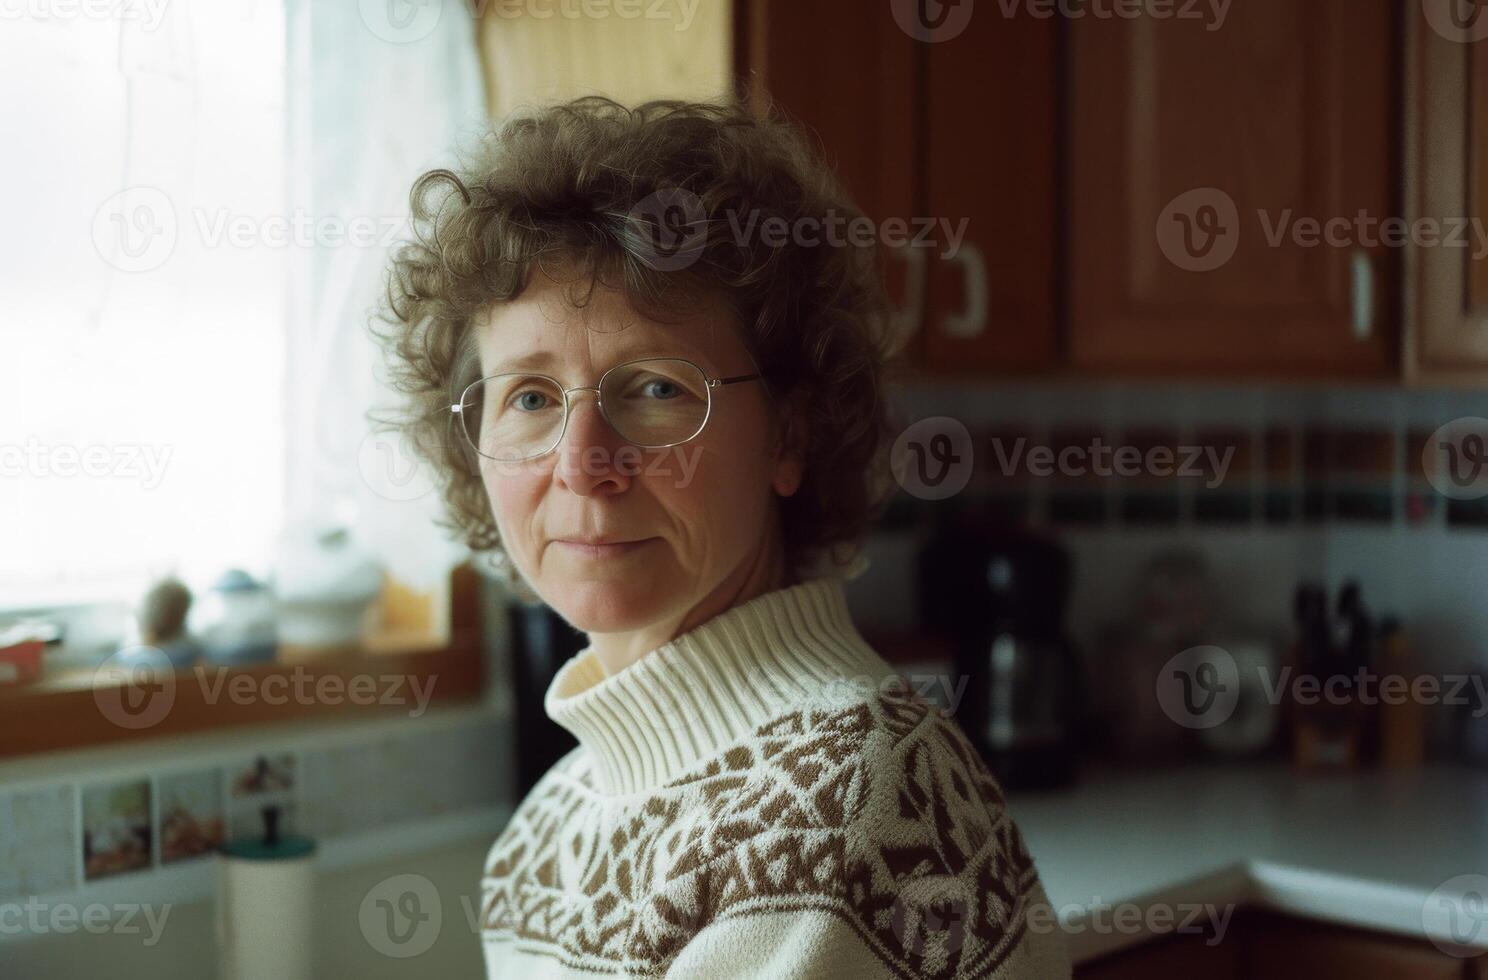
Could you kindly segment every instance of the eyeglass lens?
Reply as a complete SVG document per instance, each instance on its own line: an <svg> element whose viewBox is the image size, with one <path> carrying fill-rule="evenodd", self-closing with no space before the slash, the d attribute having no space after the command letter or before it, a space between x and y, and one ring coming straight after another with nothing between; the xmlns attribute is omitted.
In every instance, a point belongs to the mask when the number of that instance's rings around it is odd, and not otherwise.
<svg viewBox="0 0 1488 980"><path fill-rule="evenodd" d="M648 359L618 366L604 375L598 398L605 418L624 441L643 448L663 447L686 441L699 433L708 415L709 395L706 375L689 361L673 359ZM479 453L495 460L515 461L543 454L555 448L562 435L566 410L563 390L553 379L531 374L501 373L481 380L466 390L460 413L466 436Z"/></svg>

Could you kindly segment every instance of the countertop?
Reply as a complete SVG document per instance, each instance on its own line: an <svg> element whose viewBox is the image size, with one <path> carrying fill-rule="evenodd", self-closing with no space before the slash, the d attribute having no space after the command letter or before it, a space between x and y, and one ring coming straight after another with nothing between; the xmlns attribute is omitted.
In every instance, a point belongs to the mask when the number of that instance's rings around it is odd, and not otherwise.
<svg viewBox="0 0 1488 980"><path fill-rule="evenodd" d="M1264 766L1187 768L1137 775L1093 774L1072 789L1046 793L1009 793L1009 806L1031 852L1054 911L1066 925L1072 956L1077 963L1130 946L1181 925L1190 910L1248 905L1441 943L1460 953L1449 932L1454 911L1469 947L1488 949L1488 925L1470 913L1487 909L1488 893L1488 771L1456 766L1434 766L1415 771L1302 776L1274 763ZM1125 925L1114 914L1119 906L1127 906ZM1151 909L1159 910L1155 930L1147 920Z"/></svg>
<svg viewBox="0 0 1488 980"><path fill-rule="evenodd" d="M1468 874L1467 886L1488 897L1488 771L1437 766L1417 772L1304 777L1275 766L1189 769L1133 775L1091 774L1070 791L1010 794L1009 804L1067 934L1073 959L1080 963L1174 930L1190 911L1257 905L1310 918L1399 934L1420 941L1450 939L1442 914L1443 885ZM354 973L364 980L418 975L477 976L483 967L472 911L479 902L479 868L501 822L493 819L489 830L462 836L438 847L325 873L319 884L317 958L324 970ZM132 934L54 935L4 948L5 978L100 975L199 978L214 960L212 901L177 903L162 941L151 947ZM415 959L393 959L375 952L359 914L371 889L397 875L424 875L441 895L444 914L434 947ZM1488 924L1478 919L1476 944L1488 950ZM158 900L130 890L129 901ZM1153 910L1166 912L1166 924L1150 917Z"/></svg>

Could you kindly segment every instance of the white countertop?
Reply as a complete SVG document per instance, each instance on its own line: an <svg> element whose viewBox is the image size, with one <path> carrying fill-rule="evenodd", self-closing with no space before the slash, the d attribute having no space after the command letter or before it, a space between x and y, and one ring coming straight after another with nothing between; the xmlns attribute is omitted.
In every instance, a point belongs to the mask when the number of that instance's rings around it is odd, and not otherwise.
<svg viewBox="0 0 1488 980"><path fill-rule="evenodd" d="M1139 775L1093 774L1067 792L1010 794L1009 805L1032 854L1056 914L1075 925L1068 936L1076 963L1132 945L1168 929L1135 924L1139 911L1165 907L1174 927L1199 906L1253 905L1307 917L1451 944L1447 917L1462 908L1463 895L1488 894L1488 771L1438 765L1414 772L1365 772L1349 775L1299 775L1277 763L1265 766L1185 768ZM1469 945L1488 949L1488 924L1460 918ZM1114 927L1113 907L1128 906L1126 925Z"/></svg>

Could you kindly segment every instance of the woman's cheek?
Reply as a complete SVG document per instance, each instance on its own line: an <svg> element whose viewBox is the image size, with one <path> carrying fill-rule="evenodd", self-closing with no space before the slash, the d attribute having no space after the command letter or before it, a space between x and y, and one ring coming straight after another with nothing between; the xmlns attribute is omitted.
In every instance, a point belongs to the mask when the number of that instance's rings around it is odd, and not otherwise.
<svg viewBox="0 0 1488 980"><path fill-rule="evenodd" d="M543 481L521 474L503 474L497 477L488 469L483 477L502 545L508 553L524 559L531 549L532 542L528 541L528 530L533 524L533 517L541 500Z"/></svg>

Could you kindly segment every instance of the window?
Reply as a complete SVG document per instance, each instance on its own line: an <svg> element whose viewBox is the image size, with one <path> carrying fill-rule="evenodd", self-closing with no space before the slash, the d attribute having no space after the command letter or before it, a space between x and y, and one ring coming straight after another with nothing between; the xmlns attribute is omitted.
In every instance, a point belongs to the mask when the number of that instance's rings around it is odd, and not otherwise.
<svg viewBox="0 0 1488 980"><path fill-rule="evenodd" d="M153 576L174 569L187 576L210 573L228 563L263 572L285 513L285 335L287 292L286 202L285 17L275 2L93 5L32 0L0 11L0 78L4 78L6 149L0 156L0 180L7 201L0 245L0 606L11 607L137 596Z"/></svg>

